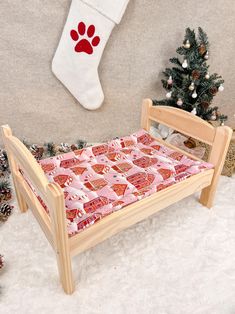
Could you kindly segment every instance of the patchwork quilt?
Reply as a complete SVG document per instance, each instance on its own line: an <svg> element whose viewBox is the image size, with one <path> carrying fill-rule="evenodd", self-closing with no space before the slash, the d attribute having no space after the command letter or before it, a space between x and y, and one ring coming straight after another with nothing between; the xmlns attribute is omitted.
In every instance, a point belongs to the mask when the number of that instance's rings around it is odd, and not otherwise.
<svg viewBox="0 0 235 314"><path fill-rule="evenodd" d="M68 233L71 236L85 229L104 217L130 204L168 187L195 174L213 167L210 163L195 161L180 153L164 146L151 137L149 133L144 130L141 130L129 136L116 139L104 144L89 147L39 161L39 162L49 181L58 183L64 191L65 207L68 225ZM47 208L39 196L39 199L48 213Z"/></svg>

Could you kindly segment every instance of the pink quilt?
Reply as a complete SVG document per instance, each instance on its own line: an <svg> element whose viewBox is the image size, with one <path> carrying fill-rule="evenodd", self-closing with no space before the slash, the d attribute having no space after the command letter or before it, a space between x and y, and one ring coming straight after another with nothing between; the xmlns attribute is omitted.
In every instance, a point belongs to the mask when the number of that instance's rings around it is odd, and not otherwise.
<svg viewBox="0 0 235 314"><path fill-rule="evenodd" d="M107 143L86 148L39 161L49 181L58 183L64 191L66 213L68 224L68 231L69 235L73 235L79 232L93 224L97 221L115 211L119 210L125 206L150 195L182 180L214 166L205 162L201 162L190 159L184 155L168 148L162 145L151 137L146 131L141 130L131 135L113 140Z"/></svg>

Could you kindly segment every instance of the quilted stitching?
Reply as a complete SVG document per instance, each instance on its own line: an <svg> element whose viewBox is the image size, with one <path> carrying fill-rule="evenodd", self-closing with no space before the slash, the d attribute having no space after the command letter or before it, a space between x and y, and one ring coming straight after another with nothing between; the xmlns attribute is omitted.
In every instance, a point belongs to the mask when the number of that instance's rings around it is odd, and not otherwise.
<svg viewBox="0 0 235 314"><path fill-rule="evenodd" d="M155 140L145 130L141 130L131 135L113 140L107 143L90 147L39 161L50 182L56 182L61 186L64 191L67 221L68 219L68 233L72 235L90 226L100 219L125 206L174 184L192 175L213 167L212 165L205 162L201 162L190 159L180 153L166 147Z"/></svg>

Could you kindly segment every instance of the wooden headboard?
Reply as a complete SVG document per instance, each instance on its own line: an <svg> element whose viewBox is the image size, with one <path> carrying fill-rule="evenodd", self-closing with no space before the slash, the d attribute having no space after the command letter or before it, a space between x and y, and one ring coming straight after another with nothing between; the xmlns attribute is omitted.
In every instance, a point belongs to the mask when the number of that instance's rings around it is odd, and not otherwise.
<svg viewBox="0 0 235 314"><path fill-rule="evenodd" d="M153 121L161 123L177 131L208 144L212 146L209 157L208 162L214 165L214 173L211 186L204 189L200 199L201 203L209 207L211 207L219 177L223 167L230 141L232 136L232 129L227 126L220 126L215 128L205 121L198 117L180 109L166 106L153 106L151 99L144 99L142 106L141 127L149 131L152 120Z"/></svg>
<svg viewBox="0 0 235 314"><path fill-rule="evenodd" d="M179 132L194 138L210 145L212 145L215 138L216 128L200 118L190 113L183 110L172 107L166 106L153 106L151 99L145 99L142 106L142 110L141 127L149 131L151 120L165 125Z"/></svg>

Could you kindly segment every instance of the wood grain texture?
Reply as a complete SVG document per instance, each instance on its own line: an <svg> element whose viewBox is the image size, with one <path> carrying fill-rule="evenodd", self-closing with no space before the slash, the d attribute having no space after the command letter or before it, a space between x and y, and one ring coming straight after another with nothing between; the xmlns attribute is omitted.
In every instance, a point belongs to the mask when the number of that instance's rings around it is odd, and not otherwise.
<svg viewBox="0 0 235 314"><path fill-rule="evenodd" d="M215 128L211 125L205 121L198 117L190 113L180 109L172 107L166 106L153 106L151 99L144 99L143 107L142 116L147 126L151 122L146 122L146 120L154 121L165 125L179 132L211 145L213 143L215 135Z"/></svg>
<svg viewBox="0 0 235 314"><path fill-rule="evenodd" d="M72 256L78 254L96 245L113 235L150 216L162 209L182 199L195 192L200 190L206 186L210 185L214 170L212 169L193 176L185 180L156 193L130 205L127 206L119 211L113 213L97 222L91 227L72 237L69 240L70 247Z"/></svg>
<svg viewBox="0 0 235 314"><path fill-rule="evenodd" d="M73 279L72 270L71 259L68 241L68 237L66 217L65 212L65 205L64 194L59 185L55 183L50 183L47 187L48 202L50 210L50 215L52 223L54 246L56 254L57 262L60 278L64 291L68 294L72 294L75 288Z"/></svg>
<svg viewBox="0 0 235 314"><path fill-rule="evenodd" d="M10 140L13 136L12 137L12 132L9 126L5 125L1 127L2 136L4 144L7 154L8 158L9 166L11 170L12 178L15 190L17 200L19 208L22 212L26 212L28 207L23 196L20 191L19 188L17 180L17 176L19 172L18 166L15 159L15 152L11 150Z"/></svg>
<svg viewBox="0 0 235 314"><path fill-rule="evenodd" d="M23 195L24 199L28 205L39 224L43 232L54 250L55 250L54 245L53 236L50 217L42 206L35 194L21 175L20 173L16 178L18 183L17 185L20 192Z"/></svg>
<svg viewBox="0 0 235 314"><path fill-rule="evenodd" d="M201 203L209 208L211 208L212 207L220 175L222 171L224 164L229 145L232 135L232 129L229 127L225 126L221 126L216 128L215 138L212 146L208 162L212 163L214 166L214 173L211 185L204 189L203 190L201 194L200 201Z"/></svg>
<svg viewBox="0 0 235 314"><path fill-rule="evenodd" d="M150 109L152 105L152 101L149 99L145 99L142 104L141 121L141 128L146 129L144 130L149 131L150 129L151 124L151 120L149 118L150 113Z"/></svg>
<svg viewBox="0 0 235 314"><path fill-rule="evenodd" d="M8 147L14 156L14 159L19 168L24 171L27 176L32 184L37 187L42 194L45 194L46 188L48 181L42 169L33 156L21 141L16 138L17 137L12 136L8 141Z"/></svg>
<svg viewBox="0 0 235 314"><path fill-rule="evenodd" d="M2 132L3 138L10 164L10 167L13 179L18 202L21 211L25 211L28 204L40 226L54 250L56 254L59 273L61 282L65 292L71 294L74 290L74 286L72 277L71 260L68 243L67 224L65 214L64 195L62 189L56 184L50 184L47 179L42 169L33 156L21 141L14 137L9 127L7 126L2 126ZM32 191L25 178L30 182L35 189L37 194L41 195L49 210L50 216L46 213L36 196ZM19 169L23 170L25 179L19 170Z"/></svg>
<svg viewBox="0 0 235 314"><path fill-rule="evenodd" d="M60 186L54 183L49 183L42 169L29 151L12 133L8 126L2 126L2 131L3 139L7 152L19 206L22 212L26 211L28 204L31 209L40 226L54 250L56 254L60 278L64 290L68 295L74 292L74 283L72 274L71 257L84 251L136 223L152 215L158 211L178 201L199 190L203 190L200 201L205 205L210 207L214 197L218 180L224 161L232 131L227 127L220 127L215 129L211 126L206 124L203 120L185 112L173 108L163 107L153 107L150 99L143 101L141 123L141 127L149 131L151 120L157 121L197 139L212 144L211 156L209 161L215 166L215 169L207 170L156 193L142 200L127 206L121 210L111 214L78 234L69 238L67 232L67 224L65 212L65 207L63 191ZM38 199L29 186L25 178L27 178L33 185L37 194L42 196L43 200L49 208L50 217L45 211ZM198 160L199 159L187 153L160 139L155 139L167 146L183 153L191 158ZM25 179L20 172L19 168L24 171Z"/></svg>

